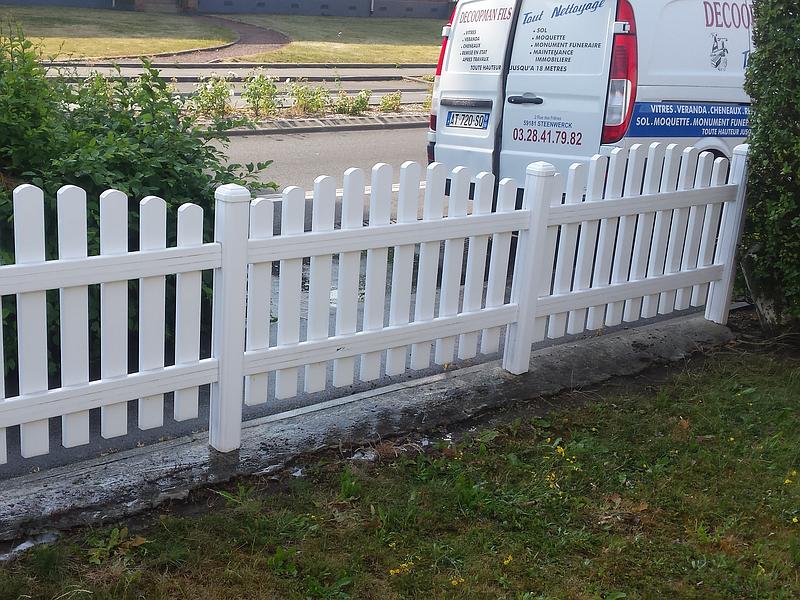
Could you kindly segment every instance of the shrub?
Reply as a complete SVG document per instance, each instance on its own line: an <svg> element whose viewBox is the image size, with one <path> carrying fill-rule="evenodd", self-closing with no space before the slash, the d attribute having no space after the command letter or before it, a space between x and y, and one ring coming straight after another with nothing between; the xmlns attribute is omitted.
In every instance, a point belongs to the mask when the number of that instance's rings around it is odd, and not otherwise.
<svg viewBox="0 0 800 600"><path fill-rule="evenodd" d="M248 106L257 118L263 115L271 115L277 110L277 101L278 89L274 78L266 76L261 69L259 69L246 79L243 90L242 95Z"/></svg>
<svg viewBox="0 0 800 600"><path fill-rule="evenodd" d="M379 105L379 110L383 112L399 112L401 105L401 94L400 90L395 92L386 94L381 99Z"/></svg>
<svg viewBox="0 0 800 600"><path fill-rule="evenodd" d="M292 82L287 79L287 94L293 101L293 109L295 113L302 114L323 114L330 103L330 93L328 89L322 86L317 86L313 87L303 82Z"/></svg>
<svg viewBox="0 0 800 600"><path fill-rule="evenodd" d="M225 149L230 142L223 132L242 121L219 119L202 128L186 100L174 92L148 62L139 78L130 80L93 75L74 86L46 78L39 61L39 52L20 30L0 30L0 263L13 263L13 226L11 192L16 185L29 182L45 190L45 216L47 232L56 232L56 192L62 185L73 184L86 189L89 230L97 231L100 193L112 187L121 190L131 198L130 248L138 248L138 201L149 194L164 198L172 215L185 201L200 204L206 211L206 237L210 237L214 188L225 183L254 184L259 171L267 167L270 161L246 165L226 164ZM10 353L16 346L14 304L7 302L4 306L7 370L14 366ZM50 338L58 340L56 295L48 294L53 306L48 308ZM57 257L56 236L47 235L46 257ZM89 239L89 254L97 254L99 242L96 235ZM90 310L94 318L98 314L97 297L91 295ZM170 220L169 243L175 243L174 218ZM257 187L277 187L274 183ZM131 324L135 331L135 314Z"/></svg>
<svg viewBox="0 0 800 600"><path fill-rule="evenodd" d="M363 114L369 110L369 102L372 92L369 90L360 90L356 96L349 96L344 90L340 90L337 100L333 103L333 111L339 114L356 115Z"/></svg>
<svg viewBox="0 0 800 600"><path fill-rule="evenodd" d="M215 118L223 118L230 112L231 106L230 100L233 94L233 89L230 82L223 76L214 74L203 79L198 85L192 97L192 103L197 112L203 115Z"/></svg>
<svg viewBox="0 0 800 600"><path fill-rule="evenodd" d="M753 99L750 121L751 126L748 198L748 219L743 240L745 276L764 323L771 327L800 319L800 70L797 65L797 58L800 54L800 10L795 0L760 0L754 3L754 46L758 49L751 55L746 78L746 90Z"/></svg>

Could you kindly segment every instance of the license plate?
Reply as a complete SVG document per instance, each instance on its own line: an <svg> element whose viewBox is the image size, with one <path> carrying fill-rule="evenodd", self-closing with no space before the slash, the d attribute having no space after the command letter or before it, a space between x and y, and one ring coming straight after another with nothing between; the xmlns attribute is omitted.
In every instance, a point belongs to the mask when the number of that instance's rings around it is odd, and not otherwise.
<svg viewBox="0 0 800 600"><path fill-rule="evenodd" d="M467 128L476 129L487 129L490 113L481 113L461 112L449 111L448 114L446 124L449 127Z"/></svg>

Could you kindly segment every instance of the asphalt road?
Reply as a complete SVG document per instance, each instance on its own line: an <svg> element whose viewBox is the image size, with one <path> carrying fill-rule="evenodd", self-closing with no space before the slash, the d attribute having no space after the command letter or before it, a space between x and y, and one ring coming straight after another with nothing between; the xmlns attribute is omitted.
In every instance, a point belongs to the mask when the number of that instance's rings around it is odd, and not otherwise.
<svg viewBox="0 0 800 600"><path fill-rule="evenodd" d="M329 175L337 178L337 188L341 188L344 171L353 166L369 171L375 163L384 162L392 165L395 171L395 182L402 162L410 160L426 165L426 128L381 130L233 137L229 151L231 162L244 163L271 160L275 161L261 176L262 181L275 181L281 188L296 185L310 191L313 187L313 180L320 175Z"/></svg>

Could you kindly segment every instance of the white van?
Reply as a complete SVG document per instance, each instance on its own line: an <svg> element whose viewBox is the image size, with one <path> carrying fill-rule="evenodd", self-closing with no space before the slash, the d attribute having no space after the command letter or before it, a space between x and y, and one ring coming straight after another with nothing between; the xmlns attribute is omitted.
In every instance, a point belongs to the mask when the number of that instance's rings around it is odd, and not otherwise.
<svg viewBox="0 0 800 600"><path fill-rule="evenodd" d="M749 97L743 92L744 73L752 47L752 0L599 0L570 2L557 0L460 0L444 33L434 92L428 144L428 158L453 167L461 165L523 182L526 165L539 159L549 162L564 173L573 162L586 162L595 154L652 141L690 145L728 158L748 134Z"/></svg>

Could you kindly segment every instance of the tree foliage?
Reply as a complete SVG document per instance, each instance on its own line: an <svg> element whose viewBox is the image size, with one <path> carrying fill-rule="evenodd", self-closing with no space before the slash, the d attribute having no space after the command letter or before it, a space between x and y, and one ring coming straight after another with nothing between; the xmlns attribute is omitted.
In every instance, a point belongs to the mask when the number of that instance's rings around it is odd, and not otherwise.
<svg viewBox="0 0 800 600"><path fill-rule="evenodd" d="M749 216L744 237L745 272L751 292L768 324L774 326L786 321L800 319L800 66L800 4L795 0L755 0L754 5L754 45L756 49L749 62L746 81L746 90L752 98L748 196Z"/></svg>

